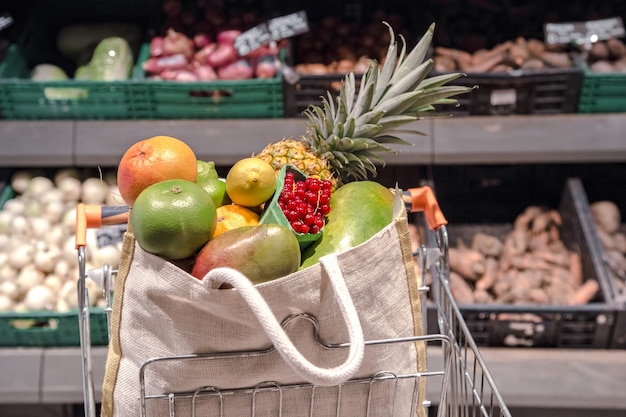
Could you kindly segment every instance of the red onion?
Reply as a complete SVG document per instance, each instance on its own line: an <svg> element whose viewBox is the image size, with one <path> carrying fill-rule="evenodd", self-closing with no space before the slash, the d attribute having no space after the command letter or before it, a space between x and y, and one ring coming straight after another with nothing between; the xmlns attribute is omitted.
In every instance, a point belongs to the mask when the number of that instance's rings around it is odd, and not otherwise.
<svg viewBox="0 0 626 417"><path fill-rule="evenodd" d="M163 37L159 36L155 36L151 41L150 46L150 56L153 57L158 57L162 56L164 52L163 47Z"/></svg>
<svg viewBox="0 0 626 417"><path fill-rule="evenodd" d="M194 56L193 61L198 63L201 64L208 64L207 57L210 55L217 49L218 45L217 43L210 43L195 53Z"/></svg>
<svg viewBox="0 0 626 417"><path fill-rule="evenodd" d="M207 55L206 59L207 63L215 68L218 68L222 66L227 65L237 60L239 57L238 53L234 45L230 44L219 44L216 50L208 55Z"/></svg>
<svg viewBox="0 0 626 417"><path fill-rule="evenodd" d="M147 72L155 74L156 73L160 73L165 70L173 70L185 68L188 64L187 58L182 54L177 54L173 55L160 57L152 57L145 61L142 65L143 69Z"/></svg>
<svg viewBox="0 0 626 417"><path fill-rule="evenodd" d="M194 44L197 49L201 49L205 47L211 43L210 39L207 35L203 33L198 33L200 34L195 35L193 39Z"/></svg>
<svg viewBox="0 0 626 417"><path fill-rule="evenodd" d="M213 68L209 65L194 65L194 72L197 77L199 81L212 81L218 78L217 74Z"/></svg>
<svg viewBox="0 0 626 417"><path fill-rule="evenodd" d="M254 71L252 67L248 61L244 59L240 59L240 60L224 66L218 68L217 72L220 79L237 80L245 79L249 79L253 77Z"/></svg>
<svg viewBox="0 0 626 417"><path fill-rule="evenodd" d="M176 31L170 28L168 30L166 35L163 39L163 47L164 55L182 54L188 58L192 57L194 53L194 45L192 40L182 33Z"/></svg>
<svg viewBox="0 0 626 417"><path fill-rule="evenodd" d="M242 32L238 30L223 30L217 34L217 42L220 44L234 44L235 40Z"/></svg>
<svg viewBox="0 0 626 417"><path fill-rule="evenodd" d="M267 55L260 58L257 63L255 67L255 76L258 78L273 78L278 71L278 66L276 62L276 58L271 55Z"/></svg>

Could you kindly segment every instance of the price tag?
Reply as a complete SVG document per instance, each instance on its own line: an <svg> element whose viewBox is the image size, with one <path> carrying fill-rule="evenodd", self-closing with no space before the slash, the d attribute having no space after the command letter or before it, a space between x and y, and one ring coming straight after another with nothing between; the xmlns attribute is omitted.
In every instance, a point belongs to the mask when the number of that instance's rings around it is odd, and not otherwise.
<svg viewBox="0 0 626 417"><path fill-rule="evenodd" d="M244 32L235 39L234 45L240 56L244 56L256 49L270 42L272 39L266 23L262 23Z"/></svg>
<svg viewBox="0 0 626 417"><path fill-rule="evenodd" d="M235 39L234 45L240 56L245 56L254 50L273 41L277 41L301 34L309 31L307 16L305 11L301 11L295 13L271 19L265 22L245 31Z"/></svg>
<svg viewBox="0 0 626 417"><path fill-rule="evenodd" d="M624 27L623 21L621 17L610 18L583 22L551 23L544 24L545 41L549 44L564 44L572 42L582 45L594 43L598 41L605 40L612 38L621 38L626 34Z"/></svg>
<svg viewBox="0 0 626 417"><path fill-rule="evenodd" d="M5 29L10 26L14 23L14 20L12 16L7 12L0 14L0 31Z"/></svg>
<svg viewBox="0 0 626 417"><path fill-rule="evenodd" d="M268 21L268 28L271 34L272 40L276 41L284 39L308 32L309 30L307 15L305 11L301 11L291 14L275 18Z"/></svg>
<svg viewBox="0 0 626 417"><path fill-rule="evenodd" d="M490 100L491 105L494 106L512 105L516 104L517 100L516 91L515 89L498 89L491 91Z"/></svg>
<svg viewBox="0 0 626 417"><path fill-rule="evenodd" d="M122 241L127 228L127 224L121 224L119 225L112 225L101 228L97 230L96 234L97 240L97 244L99 248L110 245L114 245Z"/></svg>

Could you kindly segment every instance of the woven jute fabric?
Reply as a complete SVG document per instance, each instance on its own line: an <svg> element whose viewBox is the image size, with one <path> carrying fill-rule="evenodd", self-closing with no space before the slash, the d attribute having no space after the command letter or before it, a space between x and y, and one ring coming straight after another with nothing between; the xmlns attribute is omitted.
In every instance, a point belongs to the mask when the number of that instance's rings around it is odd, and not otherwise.
<svg viewBox="0 0 626 417"><path fill-rule="evenodd" d="M128 417L141 415L142 396L147 416L227 416L277 415L290 416L364 416L369 406L369 416L395 415L408 417L415 406L417 415L424 416L425 379L413 380L388 379L375 384L355 383L276 390L254 390L260 386L289 386L308 383L283 360L272 344L256 317L236 289L212 289L174 264L141 250L129 229L124 238L123 253L116 282L110 341L103 386L102 417ZM391 339L423 334L422 311L418 289L421 284L413 263L406 214L402 209L394 221L366 242L336 256L365 340ZM254 286L279 323L297 314L315 318L319 331L318 338L328 344L342 344L348 341L347 330L326 272L319 263L313 266L276 280ZM385 371L389 376L427 371L424 342L367 345L360 367L350 379L366 379ZM310 320L294 319L285 324L285 331L298 350L312 363L319 367L332 369L346 360L348 349L320 345ZM268 352L246 355L225 355L206 360L193 359L153 360L158 358L182 355L264 350ZM147 363L143 375L140 380L140 368ZM190 395L199 390L206 395Z"/></svg>

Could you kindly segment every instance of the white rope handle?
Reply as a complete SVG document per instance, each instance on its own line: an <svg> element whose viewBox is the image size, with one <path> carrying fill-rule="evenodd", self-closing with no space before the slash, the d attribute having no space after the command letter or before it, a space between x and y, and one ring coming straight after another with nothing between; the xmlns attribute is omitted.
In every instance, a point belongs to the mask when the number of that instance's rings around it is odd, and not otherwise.
<svg viewBox="0 0 626 417"><path fill-rule="evenodd" d="M350 379L360 368L364 354L364 338L358 315L346 285L339 265L335 255L328 255L319 259L323 268L327 273L342 315L348 329L349 341L349 353L344 363L332 368L322 368L314 365L303 356L293 344L261 295L252 283L246 276L231 268L216 268L205 275L203 279L204 285L208 285L212 282L227 283L233 286L237 290L256 316L267 335L285 362L300 376L310 383L321 386L328 386L340 384Z"/></svg>

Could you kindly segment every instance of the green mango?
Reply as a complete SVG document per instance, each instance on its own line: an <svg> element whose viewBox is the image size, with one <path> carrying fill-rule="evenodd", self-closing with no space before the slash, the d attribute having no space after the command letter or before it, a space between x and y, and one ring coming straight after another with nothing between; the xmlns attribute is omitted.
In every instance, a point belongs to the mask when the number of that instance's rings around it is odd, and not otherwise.
<svg viewBox="0 0 626 417"><path fill-rule="evenodd" d="M387 187L373 181L355 181L338 188L331 196L330 203L331 209L321 238L305 250L302 255L301 270L318 262L320 257L334 253L340 253L352 248L366 241L393 221L394 195Z"/></svg>
<svg viewBox="0 0 626 417"><path fill-rule="evenodd" d="M276 224L264 224L255 226L245 226L229 230L217 236L208 242L201 250L196 257L191 274L199 280L212 269L220 267L230 267L244 274L255 284L273 280L285 276L298 270L301 258L300 247L298 240L289 228Z"/></svg>

